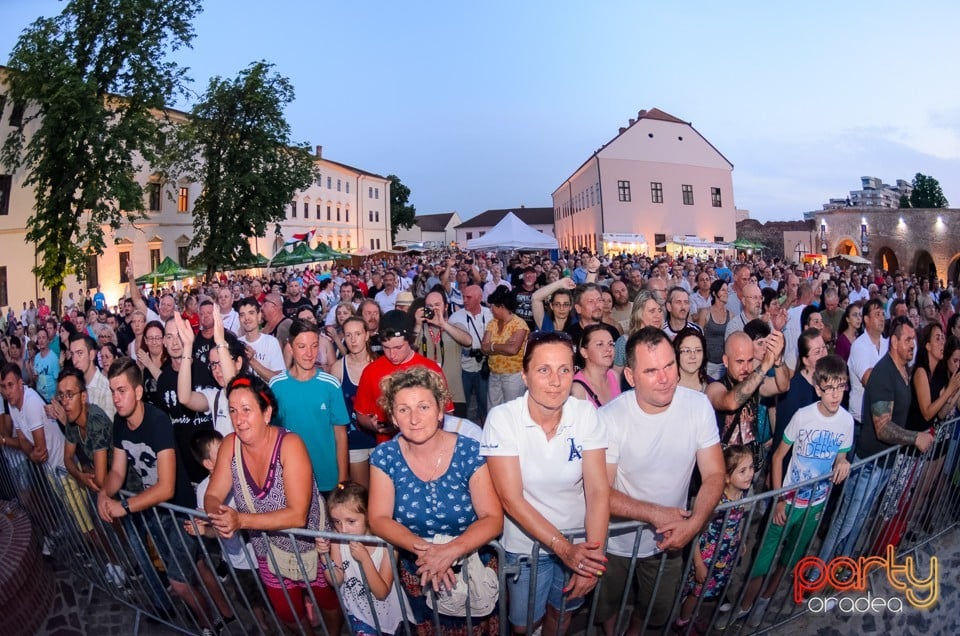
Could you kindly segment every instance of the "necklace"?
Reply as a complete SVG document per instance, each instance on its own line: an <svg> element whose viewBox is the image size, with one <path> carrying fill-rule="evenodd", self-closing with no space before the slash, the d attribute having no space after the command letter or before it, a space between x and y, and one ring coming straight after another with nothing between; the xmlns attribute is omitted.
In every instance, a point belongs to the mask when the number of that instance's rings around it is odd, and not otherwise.
<svg viewBox="0 0 960 636"><path fill-rule="evenodd" d="M545 430L544 429L545 436L549 439L551 435L553 435L556 431L559 425L560 421L557 421L554 425L549 431Z"/></svg>

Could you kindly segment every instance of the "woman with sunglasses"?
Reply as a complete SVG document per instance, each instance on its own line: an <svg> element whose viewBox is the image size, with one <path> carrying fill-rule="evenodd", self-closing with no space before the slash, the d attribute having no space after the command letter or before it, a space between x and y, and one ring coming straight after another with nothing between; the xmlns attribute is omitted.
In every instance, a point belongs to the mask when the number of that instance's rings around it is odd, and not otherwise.
<svg viewBox="0 0 960 636"><path fill-rule="evenodd" d="M606 471L606 435L593 405L571 396L574 374L574 347L569 335L562 332L537 332L529 338L523 357L522 374L527 393L490 411L483 431L480 452L486 459L493 482L507 515L502 540L508 564L519 569L519 575L508 578L509 618L515 631L532 633L541 621L543 634L565 633L572 615L605 571L603 547L609 522L609 484ZM536 542L540 545L537 567L537 583L534 598L530 599L531 558ZM585 527L587 540L568 539L562 533L565 529ZM528 607L532 607L532 624L528 624Z"/></svg>

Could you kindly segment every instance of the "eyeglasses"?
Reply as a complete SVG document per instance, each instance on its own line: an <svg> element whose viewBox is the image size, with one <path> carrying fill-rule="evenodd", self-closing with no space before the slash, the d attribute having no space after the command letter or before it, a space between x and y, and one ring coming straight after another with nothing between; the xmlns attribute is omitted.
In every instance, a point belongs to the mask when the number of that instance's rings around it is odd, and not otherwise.
<svg viewBox="0 0 960 636"><path fill-rule="evenodd" d="M560 308L567 309L571 307L571 303L568 302L566 303L555 302L551 305L556 308Z"/></svg>
<svg viewBox="0 0 960 636"><path fill-rule="evenodd" d="M62 391L63 392L57 392L54 396L60 401L70 401L80 394L80 392Z"/></svg>
<svg viewBox="0 0 960 636"><path fill-rule="evenodd" d="M162 342L164 338L165 337L157 336L153 336L149 337L145 337L145 340L149 342Z"/></svg>
<svg viewBox="0 0 960 636"><path fill-rule="evenodd" d="M696 354L703 354L703 348L682 348L678 350L681 355Z"/></svg>
<svg viewBox="0 0 960 636"><path fill-rule="evenodd" d="M219 361L211 361L213 360L209 361L208 365L211 370L221 367L221 362Z"/></svg>
<svg viewBox="0 0 960 636"><path fill-rule="evenodd" d="M527 340L528 344L557 342L572 343L572 338L568 333L561 331L536 331L529 335Z"/></svg>
<svg viewBox="0 0 960 636"><path fill-rule="evenodd" d="M819 388L821 392L825 393L838 392L843 393L848 387L848 383L839 383L841 384L821 386Z"/></svg>

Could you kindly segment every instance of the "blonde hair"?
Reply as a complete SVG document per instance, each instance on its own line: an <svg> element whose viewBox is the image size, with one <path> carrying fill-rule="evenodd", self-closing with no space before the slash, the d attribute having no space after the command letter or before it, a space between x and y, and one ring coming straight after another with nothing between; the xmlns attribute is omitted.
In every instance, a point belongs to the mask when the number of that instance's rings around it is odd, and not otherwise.
<svg viewBox="0 0 960 636"><path fill-rule="evenodd" d="M398 392L408 388L425 388L433 394L438 406L442 411L450 399L450 393L442 376L437 372L422 366L414 366L389 375L380 381L380 389L381 395L378 401L379 406L387 413L392 414L394 401Z"/></svg>
<svg viewBox="0 0 960 636"><path fill-rule="evenodd" d="M644 289L639 292L635 300L631 309L630 319L628 329L628 334L635 333L645 326L651 326L659 329L663 325L645 325L643 322L643 311L647 302L651 300L660 305L660 301L654 292L650 290Z"/></svg>

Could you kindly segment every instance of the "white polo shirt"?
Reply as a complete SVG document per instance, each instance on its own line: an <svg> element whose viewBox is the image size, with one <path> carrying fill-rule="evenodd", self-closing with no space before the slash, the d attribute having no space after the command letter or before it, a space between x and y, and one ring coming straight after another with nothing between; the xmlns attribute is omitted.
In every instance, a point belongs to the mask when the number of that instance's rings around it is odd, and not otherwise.
<svg viewBox="0 0 960 636"><path fill-rule="evenodd" d="M648 414L640 409L633 390L625 392L598 410L601 425L606 427L609 443L606 455L608 465L616 465L614 488L634 499L670 507L685 508L690 480L698 451L720 443L715 413L707 397L702 393L678 386L673 400L666 410L658 414ZM608 552L621 556L632 556L636 530L622 530L609 534ZM648 557L658 552L653 527L642 524L638 557ZM611 522L622 520L611 518Z"/></svg>
<svg viewBox="0 0 960 636"><path fill-rule="evenodd" d="M65 438L56 421L46 416L44 409L45 405L44 401L34 389L24 386L24 397L20 410L9 404L10 414L16 435L27 440L30 445L34 445L33 430L43 429L48 456L46 462L47 466L53 469L64 467L64 454Z"/></svg>
<svg viewBox="0 0 960 636"><path fill-rule="evenodd" d="M586 506L584 497L582 455L585 451L607 448L607 438L605 430L598 418L596 410L590 402L569 397L564 404L560 422L553 438L548 442L542 428L532 420L528 407L528 392L521 397L496 407L489 412L483 431L480 449L481 456L515 456L519 458L523 484L523 496L535 509L560 530L580 528L584 526ZM535 542L512 518L505 517L502 545L509 552L530 554Z"/></svg>
<svg viewBox="0 0 960 636"><path fill-rule="evenodd" d="M866 371L873 368L887 352L889 347L888 339L881 337L879 349L873 344L868 333L864 332L852 343L848 361L850 391L849 402L849 412L857 422L862 422L862 405L865 389L861 379Z"/></svg>

